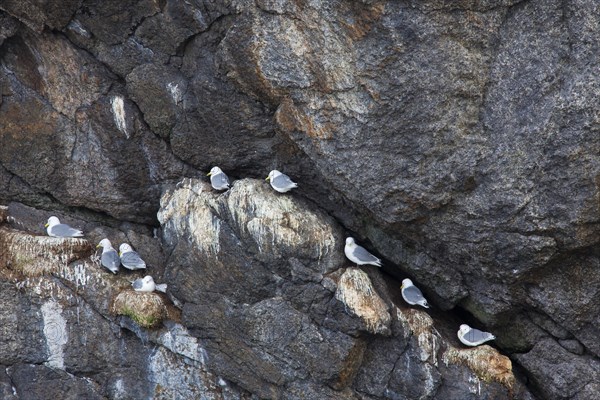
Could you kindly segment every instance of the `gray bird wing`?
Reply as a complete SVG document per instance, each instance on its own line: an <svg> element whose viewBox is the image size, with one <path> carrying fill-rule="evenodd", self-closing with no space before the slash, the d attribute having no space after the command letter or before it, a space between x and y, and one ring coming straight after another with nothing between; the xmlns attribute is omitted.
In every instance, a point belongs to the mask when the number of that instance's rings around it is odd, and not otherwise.
<svg viewBox="0 0 600 400"><path fill-rule="evenodd" d="M73 228L66 224L59 224L55 225L50 228L50 232L54 235L58 237L79 237L83 236L83 233L79 230Z"/></svg>
<svg viewBox="0 0 600 400"><path fill-rule="evenodd" d="M146 268L146 264L141 258L137 252L134 251L130 252L126 252L121 255L121 263L125 268L133 270Z"/></svg>
<svg viewBox="0 0 600 400"><path fill-rule="evenodd" d="M133 289L141 289L143 286L143 281L140 277L140 279L136 279L132 284Z"/></svg>
<svg viewBox="0 0 600 400"><path fill-rule="evenodd" d="M283 174L281 174L272 180L272 185L276 187L284 189L287 188L292 188L297 186L297 184L292 181L287 175Z"/></svg>
<svg viewBox="0 0 600 400"><path fill-rule="evenodd" d="M417 303L425 299L420 289L414 286L410 286L402 289L402 293L404 296L406 301L410 303Z"/></svg>
<svg viewBox="0 0 600 400"><path fill-rule="evenodd" d="M464 334L463 338L469 342L474 343L482 342L494 339L496 337L490 333L471 328L469 331Z"/></svg>
<svg viewBox="0 0 600 400"><path fill-rule="evenodd" d="M229 187L229 181L227 176L223 173L221 173L211 176L211 183L214 188L221 189L225 189Z"/></svg>
<svg viewBox="0 0 600 400"><path fill-rule="evenodd" d="M357 245L354 249L352 253L354 257L356 257L359 261L364 262L371 262L376 263L380 262L379 258L376 257L370 253L365 249L362 247Z"/></svg>
<svg viewBox="0 0 600 400"><path fill-rule="evenodd" d="M102 265L107 268L113 272L115 272L118 270L120 263L120 259L117 252L114 250L109 250L111 251L104 252L102 253L101 260Z"/></svg>

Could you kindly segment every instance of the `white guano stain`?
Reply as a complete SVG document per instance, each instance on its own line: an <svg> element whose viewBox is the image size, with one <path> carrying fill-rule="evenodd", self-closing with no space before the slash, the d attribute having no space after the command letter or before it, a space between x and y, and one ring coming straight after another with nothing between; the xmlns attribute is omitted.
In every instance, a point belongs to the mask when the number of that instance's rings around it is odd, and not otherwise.
<svg viewBox="0 0 600 400"><path fill-rule="evenodd" d="M340 301L350 310L364 321L369 331L375 334L384 332L389 329L389 325L391 321L391 316L387 310L386 304L376 292L367 274L357 268L349 268L341 275L335 295L335 298Z"/></svg>
<svg viewBox="0 0 600 400"><path fill-rule="evenodd" d="M181 89L179 84L171 82L167 84L167 89L170 93L173 100L175 104L179 104L181 101L183 97L183 93Z"/></svg>
<svg viewBox="0 0 600 400"><path fill-rule="evenodd" d="M62 315L62 307L54 300L50 300L42 305L41 310L44 324L43 331L48 351L48 358L44 365L53 368L64 369L64 358L63 347L68 343L68 337L66 320Z"/></svg>
<svg viewBox="0 0 600 400"><path fill-rule="evenodd" d="M186 328L182 325L178 324L174 324L170 329L158 338L158 342L174 353L181 355L197 362L205 366L206 358L206 352L199 344L196 338L190 335Z"/></svg>
<svg viewBox="0 0 600 400"><path fill-rule="evenodd" d="M111 100L112 110L115 123L117 127L121 132L125 134L126 138L129 140L130 136L127 130L125 115L124 102L123 97L119 96L114 96Z"/></svg>

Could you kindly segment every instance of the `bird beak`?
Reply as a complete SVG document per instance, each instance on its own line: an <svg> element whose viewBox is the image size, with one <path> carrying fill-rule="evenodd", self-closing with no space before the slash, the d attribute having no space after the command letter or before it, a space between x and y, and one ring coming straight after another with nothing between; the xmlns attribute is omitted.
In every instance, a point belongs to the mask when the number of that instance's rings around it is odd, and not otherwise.
<svg viewBox="0 0 600 400"><path fill-rule="evenodd" d="M47 223L43 226L48 227L50 225Z"/></svg>
<svg viewBox="0 0 600 400"><path fill-rule="evenodd" d="M123 252L119 252L118 254L120 258L122 254L122 253Z"/></svg>
<svg viewBox="0 0 600 400"><path fill-rule="evenodd" d="M404 287L403 283L401 286L401 289L405 288Z"/></svg>
<svg viewBox="0 0 600 400"><path fill-rule="evenodd" d="M266 181L270 180L270 176L266 176L268 177L264 180L268 180Z"/></svg>
<svg viewBox="0 0 600 400"><path fill-rule="evenodd" d="M97 248L101 247L99 243L96 247Z"/></svg>
<svg viewBox="0 0 600 400"><path fill-rule="evenodd" d="M213 173L210 172L206 175L209 176Z"/></svg>

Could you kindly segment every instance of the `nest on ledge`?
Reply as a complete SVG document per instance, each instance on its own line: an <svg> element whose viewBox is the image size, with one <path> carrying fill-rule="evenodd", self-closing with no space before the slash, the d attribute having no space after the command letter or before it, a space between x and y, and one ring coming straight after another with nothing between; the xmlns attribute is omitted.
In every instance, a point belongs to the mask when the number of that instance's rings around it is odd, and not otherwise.
<svg viewBox="0 0 600 400"><path fill-rule="evenodd" d="M120 315L128 317L142 327L147 328L153 328L158 326L166 319L178 319L178 315L177 310L166 301L165 296L156 292L137 292L131 289L129 289L119 293L115 298L112 305L112 312L116 315Z"/></svg>

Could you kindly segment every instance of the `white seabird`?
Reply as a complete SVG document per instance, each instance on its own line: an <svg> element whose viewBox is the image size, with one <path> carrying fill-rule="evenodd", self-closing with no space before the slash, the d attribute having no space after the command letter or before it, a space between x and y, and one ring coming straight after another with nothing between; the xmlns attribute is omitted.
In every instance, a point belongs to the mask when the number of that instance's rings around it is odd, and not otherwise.
<svg viewBox="0 0 600 400"><path fill-rule="evenodd" d="M120 259L118 254L116 250L112 246L109 240L106 238L101 240L99 244L96 246L97 248L102 247L103 249L101 259L101 264L115 275L118 272L120 263Z"/></svg>
<svg viewBox="0 0 600 400"><path fill-rule="evenodd" d="M83 237L84 235L82 231L73 228L66 224L61 224L59 220L56 216L51 216L45 225L47 229L47 235L54 237Z"/></svg>
<svg viewBox="0 0 600 400"><path fill-rule="evenodd" d="M132 284L133 290L141 292L152 292L156 290L163 292L166 292L167 284L155 284L155 283L152 277L148 275L143 278L136 279Z"/></svg>
<svg viewBox="0 0 600 400"><path fill-rule="evenodd" d="M269 180L271 185L273 189L281 193L289 192L292 189L297 187L297 184L294 182L286 175L277 170L272 170L269 174L266 180Z"/></svg>
<svg viewBox="0 0 600 400"><path fill-rule="evenodd" d="M134 251L130 245L126 243L122 243L119 247L119 254L121 263L126 269L133 270L144 269L146 268L146 264L136 251Z"/></svg>
<svg viewBox="0 0 600 400"><path fill-rule="evenodd" d="M357 245L352 237L347 237L344 251L347 258L351 261L358 265L363 265L368 264L377 266L381 268L381 260L370 253L365 249L361 246Z"/></svg>
<svg viewBox="0 0 600 400"><path fill-rule="evenodd" d="M484 332L473 328L466 324L461 324L457 335L460 341L464 344L468 346L477 346L488 341L496 339L494 335L488 332Z"/></svg>
<svg viewBox="0 0 600 400"><path fill-rule="evenodd" d="M210 171L207 175L210 176L211 186L216 190L225 190L229 189L230 185L229 180L227 176L219 167L215 166Z"/></svg>
<svg viewBox="0 0 600 400"><path fill-rule="evenodd" d="M426 308L430 308L420 289L415 286L411 280L407 278L402 281L401 292L403 298L408 304L413 305L420 305Z"/></svg>

